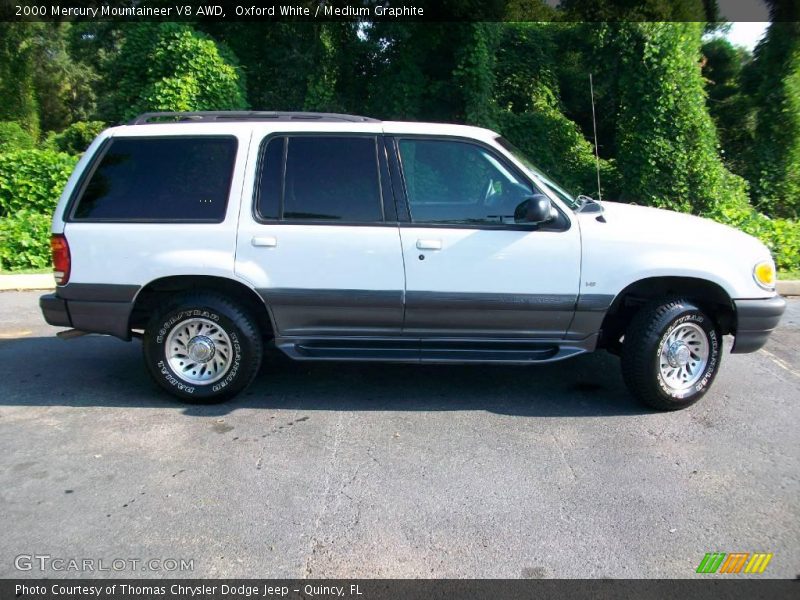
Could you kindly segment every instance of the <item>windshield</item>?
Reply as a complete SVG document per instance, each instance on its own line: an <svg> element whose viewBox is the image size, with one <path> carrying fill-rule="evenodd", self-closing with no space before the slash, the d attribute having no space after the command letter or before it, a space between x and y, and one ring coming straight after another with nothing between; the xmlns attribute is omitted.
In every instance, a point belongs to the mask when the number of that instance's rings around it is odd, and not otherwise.
<svg viewBox="0 0 800 600"><path fill-rule="evenodd" d="M497 137L496 141L505 149L524 165L537 180L546 185L548 189L571 208L576 209L580 207L581 203L577 200L567 191L546 175L520 150L503 137Z"/></svg>

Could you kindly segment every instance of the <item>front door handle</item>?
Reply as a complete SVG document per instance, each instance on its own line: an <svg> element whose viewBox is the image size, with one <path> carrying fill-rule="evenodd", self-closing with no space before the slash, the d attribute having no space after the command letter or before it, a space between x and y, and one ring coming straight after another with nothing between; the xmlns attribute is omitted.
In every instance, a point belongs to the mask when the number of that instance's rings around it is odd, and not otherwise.
<svg viewBox="0 0 800 600"><path fill-rule="evenodd" d="M432 240L418 239L416 243L417 249L422 250L442 250L442 240Z"/></svg>
<svg viewBox="0 0 800 600"><path fill-rule="evenodd" d="M277 247L277 238L273 236L265 236L261 237L257 236L252 238L251 242L253 246L258 247Z"/></svg>

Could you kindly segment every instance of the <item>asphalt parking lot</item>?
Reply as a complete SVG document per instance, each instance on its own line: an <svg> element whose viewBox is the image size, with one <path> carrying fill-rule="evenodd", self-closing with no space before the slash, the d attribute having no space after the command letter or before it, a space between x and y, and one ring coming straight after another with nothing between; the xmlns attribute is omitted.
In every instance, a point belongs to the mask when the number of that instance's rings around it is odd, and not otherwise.
<svg viewBox="0 0 800 600"><path fill-rule="evenodd" d="M38 292L2 292L0 300L0 577L118 576L123 577L691 577L706 552L769 552L775 555L762 577L796 577L800 570L800 299L794 300L765 350L749 355L725 355L715 387L698 405L678 413L654 413L638 406L623 387L617 359L603 352L540 368L293 363L274 355L247 394L223 406L185 406L158 391L144 370L140 345L97 335L62 341L38 314ZM192 571L149 570L142 564L104 572L42 570L19 555L103 561L107 568L115 559L192 561Z"/></svg>

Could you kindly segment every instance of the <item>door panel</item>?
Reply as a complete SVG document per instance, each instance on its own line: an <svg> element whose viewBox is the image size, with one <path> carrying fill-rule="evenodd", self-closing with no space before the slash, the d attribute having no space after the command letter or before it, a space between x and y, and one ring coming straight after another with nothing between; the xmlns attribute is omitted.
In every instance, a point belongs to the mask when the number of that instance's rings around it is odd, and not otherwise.
<svg viewBox="0 0 800 600"><path fill-rule="evenodd" d="M412 225L400 228L407 278L405 332L409 334L430 334L459 337L481 336L546 338L563 337L573 315L578 288L579 240L574 229L560 232L490 230L416 227ZM435 240L442 244L439 250L418 249L418 240Z"/></svg>
<svg viewBox="0 0 800 600"><path fill-rule="evenodd" d="M432 335L444 337L563 338L573 316L579 287L580 261L580 237L578 226L561 213L551 226L521 225L514 220L518 205L541 191L512 167L493 148L459 139L399 138L396 144L411 221L400 228L406 274L406 309L404 331L407 335Z"/></svg>
<svg viewBox="0 0 800 600"><path fill-rule="evenodd" d="M237 273L254 283L258 291L270 306L280 336L345 335L375 335L400 334L403 320L403 266L397 227L387 226L313 226L282 224L267 225L254 222L241 226L236 266ZM253 245L252 240L266 239L273 241L274 245Z"/></svg>
<svg viewBox="0 0 800 600"><path fill-rule="evenodd" d="M385 155L379 159L378 141L373 125L364 124L365 135L338 134L316 135L274 135L261 144L260 154L252 158L260 164L259 173L251 184L256 196L254 212L242 210L237 244L236 273L251 282L270 307L278 336L287 337L401 335L403 319L404 270L398 227L383 223L382 188L390 186L384 177Z"/></svg>

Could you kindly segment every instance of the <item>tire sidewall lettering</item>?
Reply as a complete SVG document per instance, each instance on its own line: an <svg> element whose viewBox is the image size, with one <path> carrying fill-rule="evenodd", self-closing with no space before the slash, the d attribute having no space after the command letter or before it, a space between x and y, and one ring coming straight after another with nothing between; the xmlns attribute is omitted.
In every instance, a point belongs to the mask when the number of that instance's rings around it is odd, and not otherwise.
<svg viewBox="0 0 800 600"><path fill-rule="evenodd" d="M233 349L233 362L229 371L223 379L215 383L211 388L213 392L217 392L223 389L236 379L240 369L242 356L241 345L238 335L232 331L229 335Z"/></svg>
<svg viewBox="0 0 800 600"><path fill-rule="evenodd" d="M167 382L178 390L188 394L194 394L195 390L195 386L190 386L183 383L176 378L162 359L157 364L157 368Z"/></svg>
<svg viewBox="0 0 800 600"><path fill-rule="evenodd" d="M164 322L162 324L156 336L156 341L159 345L163 344L165 337L173 327L180 321L195 317L200 318L205 318L215 322L219 322L219 315L206 309L191 309L189 310L183 310L174 314Z"/></svg>

